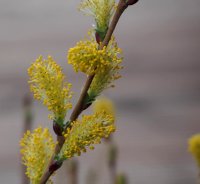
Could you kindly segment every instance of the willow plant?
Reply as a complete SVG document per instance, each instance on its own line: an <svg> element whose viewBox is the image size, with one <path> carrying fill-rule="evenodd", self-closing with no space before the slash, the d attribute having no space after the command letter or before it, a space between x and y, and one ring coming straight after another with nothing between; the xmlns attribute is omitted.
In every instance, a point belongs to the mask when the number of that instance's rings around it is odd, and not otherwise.
<svg viewBox="0 0 200 184"><path fill-rule="evenodd" d="M67 81L62 69L54 60L50 55L46 60L41 56L29 67L28 71L30 88L34 95L35 99L42 101L51 113L49 116L53 123L53 129L58 139L55 141L47 128L37 127L33 132L27 131L24 136L20 141L23 164L27 167L26 172L31 184L39 184L52 183L51 176L61 167L63 162L86 151L87 148L94 149L94 144L99 144L102 138L106 138L115 131L114 119L113 115L104 110L96 112L90 115L84 115L79 118L79 115L92 104L101 93L106 89L113 86L114 81L121 77L119 73L122 68L121 64L122 60L121 53L121 49L119 48L113 35L114 30L123 12L131 5L135 4L139 0L121 0L117 3L113 0L82 0L79 7L79 10L93 17L96 25L89 33L88 38L80 41L73 47L69 49L67 56L68 63L71 64L75 72L83 72L87 77L79 98L71 113L70 118L66 120L67 111L72 108L71 100L73 93L71 89L72 84Z"/></svg>

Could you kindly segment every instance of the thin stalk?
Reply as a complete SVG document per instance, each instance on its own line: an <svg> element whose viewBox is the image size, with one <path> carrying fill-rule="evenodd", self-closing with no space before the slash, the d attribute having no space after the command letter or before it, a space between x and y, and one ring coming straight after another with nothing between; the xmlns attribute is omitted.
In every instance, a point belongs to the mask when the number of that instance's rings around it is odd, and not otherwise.
<svg viewBox="0 0 200 184"><path fill-rule="evenodd" d="M78 174L79 166L78 161L79 160L73 159L71 160L70 160L67 166L67 171L68 171L67 173L69 177L70 182L68 183L71 184L78 184Z"/></svg>

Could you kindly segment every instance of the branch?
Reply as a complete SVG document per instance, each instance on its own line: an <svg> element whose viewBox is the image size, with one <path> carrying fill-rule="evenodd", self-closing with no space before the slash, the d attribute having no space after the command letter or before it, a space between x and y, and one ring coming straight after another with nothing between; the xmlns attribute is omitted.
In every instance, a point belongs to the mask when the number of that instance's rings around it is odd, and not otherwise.
<svg viewBox="0 0 200 184"><path fill-rule="evenodd" d="M120 17L124 11L128 6L125 2L125 0L120 0L118 7L115 13L112 21L109 27L105 37L102 44L101 44L99 49L101 50L105 46L107 46L110 40L113 33L118 22ZM94 73L93 75L89 75L87 79L84 87L77 103L71 115L70 120L71 121L72 121L76 120L82 111L86 109L83 109L84 101L85 98L87 94L87 92L92 82L95 75Z"/></svg>
<svg viewBox="0 0 200 184"><path fill-rule="evenodd" d="M124 11L128 6L129 5L127 1L125 0L120 0L116 11L114 15L111 23L109 27L105 37L102 44L99 49L103 49L103 47L108 45L109 42L117 24L120 18ZM84 86L77 103L75 106L73 111L70 117L70 121L75 121L84 109L83 107L84 103L84 100L87 94L87 92L92 82L95 75L95 74L88 76ZM49 165L46 169L43 175L39 184L45 184L53 173L54 172L49 171L49 169L54 163L54 158L60 151L65 141L65 138L62 136L57 136L57 138L58 144L56 145L55 152L52 157L49 163Z"/></svg>

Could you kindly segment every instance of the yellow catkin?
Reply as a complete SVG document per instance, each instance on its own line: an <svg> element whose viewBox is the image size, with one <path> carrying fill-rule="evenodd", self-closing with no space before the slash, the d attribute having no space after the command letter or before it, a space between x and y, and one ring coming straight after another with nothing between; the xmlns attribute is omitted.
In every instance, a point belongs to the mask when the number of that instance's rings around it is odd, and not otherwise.
<svg viewBox="0 0 200 184"><path fill-rule="evenodd" d="M68 109L71 109L72 107L70 100L72 96L72 92L70 91L71 85L71 84L64 81L64 75L62 72L62 68L49 56L47 60L42 60L44 59L40 56L28 69L28 73L30 77L29 84L30 82L30 88L31 90L34 94L35 99L43 101L43 105L47 106L49 111L53 112L52 116L50 116L54 119L64 119L66 115Z"/></svg>
<svg viewBox="0 0 200 184"><path fill-rule="evenodd" d="M113 115L111 116L115 117L115 110L113 102L109 99L105 97L101 97L96 100L95 101L93 104L93 107L92 105L94 113L99 112L103 110L104 111L108 114Z"/></svg>
<svg viewBox="0 0 200 184"><path fill-rule="evenodd" d="M26 171L26 175L30 178L31 184L38 184L41 177L43 173L46 168L55 148L55 144L51 135L48 129L39 127L40 128L35 129L32 133L29 131L26 132L20 142L22 158L23 164L27 167Z"/></svg>
<svg viewBox="0 0 200 184"><path fill-rule="evenodd" d="M79 10L83 12L87 15L94 17L94 18L96 22L97 29L102 31L103 32L107 29L111 18L115 10L116 5L115 4L115 0L82 0L82 1L79 7Z"/></svg>
<svg viewBox="0 0 200 184"><path fill-rule="evenodd" d="M200 168L200 134L195 134L197 135L193 135L189 140L189 150L192 155L195 159L197 163L197 164Z"/></svg>
<svg viewBox="0 0 200 184"><path fill-rule="evenodd" d="M108 69L116 67L121 63L122 59L117 55L121 53L121 49L118 48L114 38L112 38L109 45L101 50L98 49L99 46L94 39L91 38L91 39L78 42L76 46L72 48L69 49L67 59L68 57L68 63L71 64L76 72L80 71L89 75L96 73L102 73L107 72Z"/></svg>
<svg viewBox="0 0 200 184"><path fill-rule="evenodd" d="M90 96L95 98L96 96L100 95L102 91L108 88L113 87L114 87L113 82L121 77L120 73L119 75L120 70L124 67L121 66L122 58L120 57L117 58L118 54L121 54L121 50L117 47L117 42L116 44L115 40L113 36L110 42L109 41L108 49L111 54L115 53L115 55L114 57L112 56L114 55L110 56L116 59L111 60L111 64L108 66L104 67L104 69L103 71L99 71L97 70L94 78L88 92Z"/></svg>
<svg viewBox="0 0 200 184"><path fill-rule="evenodd" d="M101 111L92 115L83 115L82 119L74 122L72 122L72 130L68 129L65 134L64 137L65 135L66 140L59 156L62 158L67 159L72 157L76 155L80 155L82 151L83 152L86 152L86 148L89 147L90 149L94 149L93 145L95 144L99 144L100 143L102 138L107 138L111 133L115 131L114 120L113 116L112 115L108 115L105 111Z"/></svg>
<svg viewBox="0 0 200 184"><path fill-rule="evenodd" d="M98 49L98 45L94 39L86 40L78 42L76 46L68 50L68 63L71 64L76 72L80 71L89 75L94 74L95 72L95 76L91 85L89 91L90 96L94 96L95 98L97 96L105 89L113 86L113 81L116 80L122 76L118 73L122 68L121 63L123 58L118 55L122 52L120 48L118 48L117 44L114 37L112 37L107 47L104 47L102 51Z"/></svg>

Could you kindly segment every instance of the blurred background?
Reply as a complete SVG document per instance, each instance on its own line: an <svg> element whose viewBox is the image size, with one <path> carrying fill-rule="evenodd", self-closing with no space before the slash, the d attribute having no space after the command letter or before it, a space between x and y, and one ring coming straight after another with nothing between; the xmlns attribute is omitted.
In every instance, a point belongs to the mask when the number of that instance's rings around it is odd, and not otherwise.
<svg viewBox="0 0 200 184"><path fill-rule="evenodd" d="M121 19L115 32L119 46L124 50L124 69L122 73L123 77L116 83L116 88L106 91L105 95L114 101L117 111L117 131L113 137L113 141L118 148L116 173L125 173L129 184L189 184L196 183L197 177L197 169L193 159L187 150L187 140L192 134L200 132L200 10L200 0L141 0L135 6L128 8ZM24 127L24 119L23 98L29 91L27 69L34 60L40 55L46 56L51 55L62 66L69 81L73 83L74 97L74 104L85 79L85 75L73 73L71 66L66 64L66 55L69 48L74 46L77 41L84 37L93 23L92 18L84 16L76 10L80 0L0 0L0 184L22 184L22 176L19 151L19 141L22 136ZM111 184L107 162L107 144L97 145L95 151L90 151L78 158L78 176L79 184L89 184L88 178L93 178L91 184ZM33 119L32 128L42 125L51 128L51 123L47 117L48 113L46 108L39 103L34 101L32 107ZM68 183L67 166L58 171L59 179L55 179L57 184Z"/></svg>

